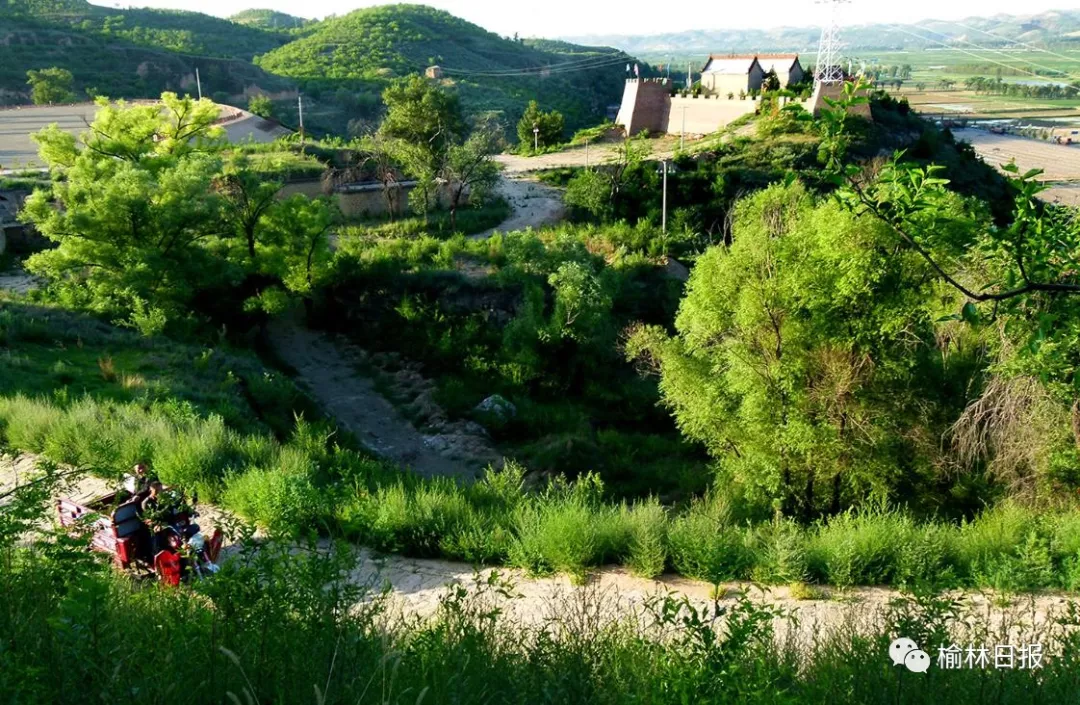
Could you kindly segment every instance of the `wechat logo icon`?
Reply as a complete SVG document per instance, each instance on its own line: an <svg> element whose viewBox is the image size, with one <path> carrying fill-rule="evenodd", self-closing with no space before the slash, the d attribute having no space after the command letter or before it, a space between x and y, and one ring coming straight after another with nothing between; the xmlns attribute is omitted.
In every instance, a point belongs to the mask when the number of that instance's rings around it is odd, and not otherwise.
<svg viewBox="0 0 1080 705"><path fill-rule="evenodd" d="M916 673L924 673L928 671L930 666L930 657L925 651L921 650L913 640L906 638L898 638L891 643L889 649L889 655L894 665L903 665L910 671Z"/></svg>

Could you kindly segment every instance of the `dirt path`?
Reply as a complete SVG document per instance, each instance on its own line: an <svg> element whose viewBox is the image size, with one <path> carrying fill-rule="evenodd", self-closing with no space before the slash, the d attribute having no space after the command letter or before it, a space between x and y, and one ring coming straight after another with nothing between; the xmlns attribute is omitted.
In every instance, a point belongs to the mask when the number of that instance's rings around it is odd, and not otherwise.
<svg viewBox="0 0 1080 705"><path fill-rule="evenodd" d="M858 588L846 590L821 589L821 599L796 600L787 587L763 588L746 583L727 583L716 588L708 584L672 576L656 580L638 578L617 567L596 571L585 585L576 585L564 576L533 578L516 569L497 569L498 575L513 586L506 595L489 591L486 596L510 618L519 623L536 626L552 620L588 620L591 625L628 617L645 618L648 603L666 595L685 600L696 609L731 608L743 594L755 601L798 615L797 625L779 617L774 623L779 637L810 641L828 631L877 628L890 602L900 594L886 588ZM480 569L461 563L378 555L367 549L357 548L357 568L349 575L352 582L378 590L389 586L393 614L427 617L435 612L449 585L473 587L487 583L496 569ZM967 593L958 596L972 615L982 615L995 625L1011 624L1014 635L1061 614L1070 601L1060 595L1025 596L1002 608L986 594ZM31 476L35 461L30 455L17 458L0 458L0 493ZM109 491L108 483L97 478L85 478L68 495L89 497ZM225 513L213 506L199 505L199 523L209 531Z"/></svg>
<svg viewBox="0 0 1080 705"><path fill-rule="evenodd" d="M32 275L27 273L17 266L14 268L3 271L0 271L0 291L6 291L18 294L25 294L38 286L39 280Z"/></svg>
<svg viewBox="0 0 1080 705"><path fill-rule="evenodd" d="M502 154L494 158L502 165L505 173L509 175L522 174L539 170L567 167L597 166L614 158L622 142L616 141L604 141L587 147L583 146L570 147L561 151L533 156L510 154ZM678 136L665 135L645 142L649 149L649 159L668 159L672 158L679 144ZM688 140L686 145L694 144L695 140Z"/></svg>
<svg viewBox="0 0 1080 705"><path fill-rule="evenodd" d="M294 321L282 319L271 325L270 339L276 355L296 371L296 381L310 392L327 414L333 418L375 454L425 476L439 476L476 477L477 469L458 459L447 457L445 440L435 435L423 435L384 398L371 378L361 374L350 357L327 335L307 328Z"/></svg>
<svg viewBox="0 0 1080 705"><path fill-rule="evenodd" d="M497 191L499 195L506 199L512 209L512 215L496 227L472 236L471 239L481 239L489 237L496 232L512 232L554 224L561 221L566 213L561 190L535 181L512 176L504 176L500 181Z"/></svg>

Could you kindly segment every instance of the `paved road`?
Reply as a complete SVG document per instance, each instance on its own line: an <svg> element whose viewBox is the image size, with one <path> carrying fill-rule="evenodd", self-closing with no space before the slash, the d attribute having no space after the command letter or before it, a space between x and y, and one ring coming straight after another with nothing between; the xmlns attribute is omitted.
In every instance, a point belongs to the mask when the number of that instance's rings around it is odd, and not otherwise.
<svg viewBox="0 0 1080 705"><path fill-rule="evenodd" d="M30 134L55 123L62 129L77 134L85 130L88 122L93 119L97 106L89 103L69 106L39 106L0 110L0 168L5 170L39 166L36 146L30 138ZM246 141L249 137L258 142L269 142L289 133L288 129L264 120L245 111L227 106L222 106L224 110L240 114L240 118L224 124L230 142Z"/></svg>

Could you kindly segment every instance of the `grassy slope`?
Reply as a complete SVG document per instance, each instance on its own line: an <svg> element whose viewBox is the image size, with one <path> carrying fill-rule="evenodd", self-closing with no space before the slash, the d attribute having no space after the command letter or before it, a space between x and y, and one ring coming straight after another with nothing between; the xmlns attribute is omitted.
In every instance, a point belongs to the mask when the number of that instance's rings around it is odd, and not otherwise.
<svg viewBox="0 0 1080 705"><path fill-rule="evenodd" d="M15 301L0 293L0 397L59 395L72 400L87 396L106 402L143 403L165 400L188 403L201 415L218 414L235 430L250 433L270 431L282 438L292 430L294 412L311 415L315 409L286 378L270 374L251 354L185 345L164 339L146 339L129 330L112 326L90 317L54 308Z"/></svg>
<svg viewBox="0 0 1080 705"><path fill-rule="evenodd" d="M229 17L229 21L239 24L265 30L284 31L302 28L313 23L312 21L286 13L263 9L249 9Z"/></svg>
<svg viewBox="0 0 1080 705"><path fill-rule="evenodd" d="M74 73L76 94L81 97L89 87L113 97L150 97L166 90L193 90L196 65L207 93L238 93L248 86L257 85L269 91L288 87L289 81L268 74L250 63L251 56L288 40L196 13L175 13L144 10L124 12L124 24L103 32L107 10L74 2L70 12L27 6L23 0L16 4L0 4L0 41L4 46L4 57L0 64L0 103L28 102L27 71L56 65Z"/></svg>
<svg viewBox="0 0 1080 705"><path fill-rule="evenodd" d="M11 16L61 28L70 28L111 39L122 38L144 46L219 57L251 59L254 55L268 51L287 42L289 38L201 13L175 10L129 9L120 10L93 5L81 0L70 0L60 3L31 0L0 0L0 16Z"/></svg>
<svg viewBox="0 0 1080 705"><path fill-rule="evenodd" d="M617 101L622 90L623 61L588 71L558 72L542 78L538 73L508 77L481 74L525 70L616 52L612 49L582 47L556 42L534 45L510 41L442 11L422 6L396 5L365 9L321 23L311 34L256 59L258 64L269 71L301 80L332 85L350 85L359 82L378 82L420 71L435 63L445 68L449 84L456 86L469 109L503 110L514 122L529 99L536 98L549 107L556 107L565 113L572 128L597 121L606 105Z"/></svg>

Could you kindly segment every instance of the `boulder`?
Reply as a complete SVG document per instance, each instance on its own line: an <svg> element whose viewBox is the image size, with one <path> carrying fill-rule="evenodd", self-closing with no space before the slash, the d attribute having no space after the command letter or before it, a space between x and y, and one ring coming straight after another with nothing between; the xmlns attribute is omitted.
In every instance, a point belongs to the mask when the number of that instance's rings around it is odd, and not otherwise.
<svg viewBox="0 0 1080 705"><path fill-rule="evenodd" d="M488 419L502 425L516 416L516 409L515 405L500 395L496 394L486 398L477 405L474 410L481 418Z"/></svg>

